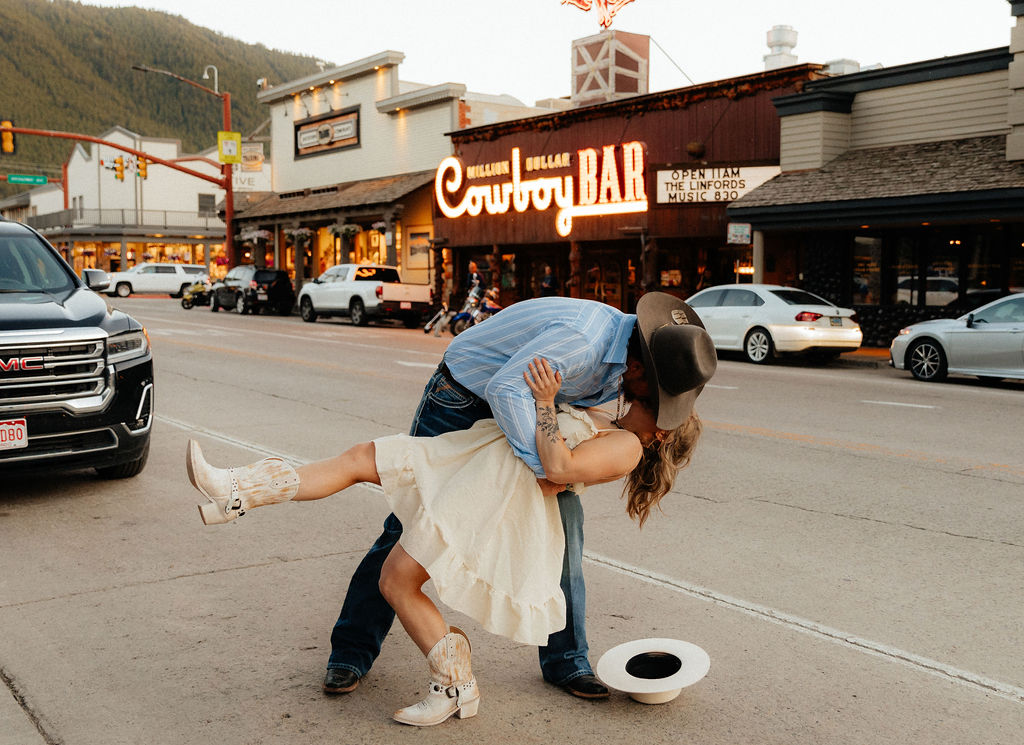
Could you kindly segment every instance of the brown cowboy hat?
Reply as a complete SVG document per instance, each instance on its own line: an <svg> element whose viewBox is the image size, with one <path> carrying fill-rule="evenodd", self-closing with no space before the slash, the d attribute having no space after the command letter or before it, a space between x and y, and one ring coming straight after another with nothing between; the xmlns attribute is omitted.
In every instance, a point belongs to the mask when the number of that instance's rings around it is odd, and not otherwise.
<svg viewBox="0 0 1024 745"><path fill-rule="evenodd" d="M672 430L683 424L689 416L697 397L717 368L717 355L712 341L695 311L687 304L675 296L659 292L649 292L638 300L636 312L645 369L652 401L657 411L656 424L659 429Z"/></svg>

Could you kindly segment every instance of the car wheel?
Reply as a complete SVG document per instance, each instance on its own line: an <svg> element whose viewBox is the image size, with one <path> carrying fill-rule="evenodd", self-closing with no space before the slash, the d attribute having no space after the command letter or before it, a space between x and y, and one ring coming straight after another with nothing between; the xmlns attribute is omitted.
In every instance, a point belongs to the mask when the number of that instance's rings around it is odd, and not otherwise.
<svg viewBox="0 0 1024 745"><path fill-rule="evenodd" d="M217 312L220 308L216 294L211 294L210 301L210 308L212 312Z"/></svg>
<svg viewBox="0 0 1024 745"><path fill-rule="evenodd" d="M410 329L417 328L420 324L420 318L415 315L408 315L403 318L403 324L405 328Z"/></svg>
<svg viewBox="0 0 1024 745"><path fill-rule="evenodd" d="M244 295L240 293L236 296L235 303L235 307L236 311L240 314L246 314L248 311L245 301Z"/></svg>
<svg viewBox="0 0 1024 745"><path fill-rule="evenodd" d="M279 315L283 316L287 316L291 314L294 303L287 301L282 301L278 306L277 311Z"/></svg>
<svg viewBox="0 0 1024 745"><path fill-rule="evenodd" d="M774 350L774 345L771 336L768 331L759 327L753 329L748 333L744 343L744 353L747 360L752 363L757 364L764 364L770 361Z"/></svg>
<svg viewBox="0 0 1024 745"><path fill-rule="evenodd" d="M309 297L307 296L302 298L300 305L300 315L303 321L311 323L316 321L318 316Z"/></svg>
<svg viewBox="0 0 1024 745"><path fill-rule="evenodd" d="M451 324L450 329L453 335L456 336L463 332L469 325L469 319L458 319L455 323Z"/></svg>
<svg viewBox="0 0 1024 745"><path fill-rule="evenodd" d="M947 362L945 354L940 345L932 339L926 338L917 341L909 348L907 352L905 365L916 379L929 382L943 380L947 374Z"/></svg>
<svg viewBox="0 0 1024 745"><path fill-rule="evenodd" d="M140 457L127 463L95 469L99 477L106 479L121 479L133 477L139 474L145 466L148 458L149 450L149 445L147 444Z"/></svg>
<svg viewBox="0 0 1024 745"><path fill-rule="evenodd" d="M181 298L181 305L185 310L193 308L193 299L186 297Z"/></svg>
<svg viewBox="0 0 1024 745"><path fill-rule="evenodd" d="M352 324L356 326L366 326L368 321L363 301L359 298L354 298L350 304L350 319Z"/></svg>
<svg viewBox="0 0 1024 745"><path fill-rule="evenodd" d="M124 298L132 294L132 289L129 283L122 282L117 284L116 288L116 292L117 296Z"/></svg>

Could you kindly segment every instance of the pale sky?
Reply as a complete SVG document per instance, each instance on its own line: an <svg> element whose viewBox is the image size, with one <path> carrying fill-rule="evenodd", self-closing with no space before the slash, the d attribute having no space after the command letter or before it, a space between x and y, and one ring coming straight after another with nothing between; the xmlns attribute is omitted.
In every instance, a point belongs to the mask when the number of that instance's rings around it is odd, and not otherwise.
<svg viewBox="0 0 1024 745"><path fill-rule="evenodd" d="M137 6L167 11L231 37L285 51L306 54L340 65L389 49L406 54L398 73L402 80L430 85L447 82L464 83L471 92L512 95L530 105L539 99L566 96L570 91L570 47L572 40L600 32L596 10L586 12L557 0L136 0L83 0L88 5ZM889 66L1009 45L1012 19L1008 0L728 0L635 0L617 13L612 28L651 36L650 91L666 90L698 83L763 71L767 32L775 25L790 25L800 34L794 52L800 63L852 59L865 66L879 63Z"/></svg>

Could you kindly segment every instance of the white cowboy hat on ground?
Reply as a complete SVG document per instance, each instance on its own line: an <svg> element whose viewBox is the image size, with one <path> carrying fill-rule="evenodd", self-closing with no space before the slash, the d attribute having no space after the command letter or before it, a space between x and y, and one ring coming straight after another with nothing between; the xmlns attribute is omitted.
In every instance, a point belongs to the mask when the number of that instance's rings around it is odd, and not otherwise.
<svg viewBox="0 0 1024 745"><path fill-rule="evenodd" d="M670 701L677 697L683 688L698 682L706 675L710 667L710 658L704 650L691 643L674 639L648 638L624 643L610 649L598 660L596 674L607 686L627 693L636 701L647 704L658 704Z"/></svg>

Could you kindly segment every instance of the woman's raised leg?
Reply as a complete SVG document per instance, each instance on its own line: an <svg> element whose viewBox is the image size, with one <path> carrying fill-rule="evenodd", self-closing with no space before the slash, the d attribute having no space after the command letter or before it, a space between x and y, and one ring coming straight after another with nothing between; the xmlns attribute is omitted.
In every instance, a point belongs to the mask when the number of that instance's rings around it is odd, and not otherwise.
<svg viewBox="0 0 1024 745"><path fill-rule="evenodd" d="M211 465L204 459L199 443L191 439L188 444L186 463L191 483L210 500L199 508L205 524L225 523L237 518L252 508L291 500L304 501L324 498L357 483L380 483L375 463L375 445L371 442L362 443L335 457L303 466L297 470L280 458L268 458L253 464L236 468L218 468Z"/></svg>
<svg viewBox="0 0 1024 745"><path fill-rule="evenodd" d="M300 481L297 494L293 497L293 501L309 501L324 498L358 483L366 483L381 484L375 461L375 447L373 442L365 442L354 446L340 455L299 467L296 471Z"/></svg>

